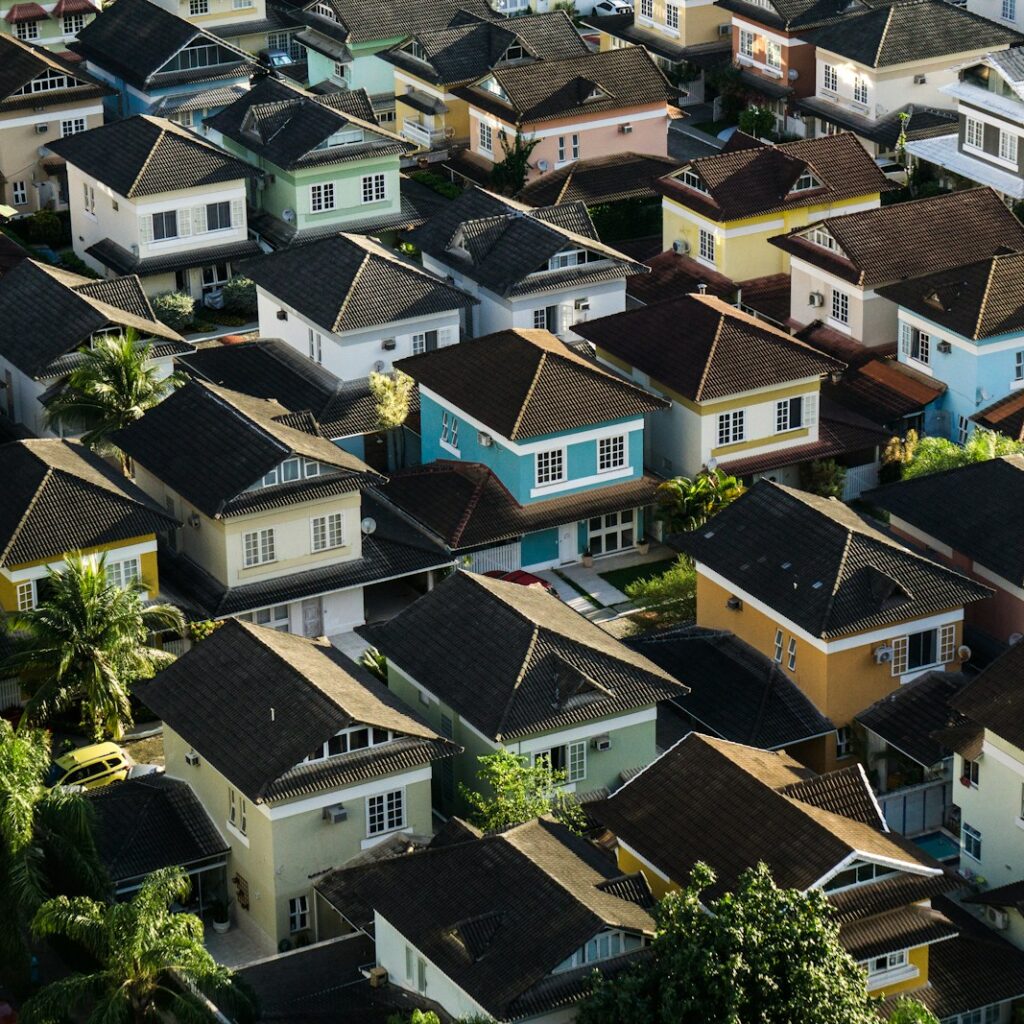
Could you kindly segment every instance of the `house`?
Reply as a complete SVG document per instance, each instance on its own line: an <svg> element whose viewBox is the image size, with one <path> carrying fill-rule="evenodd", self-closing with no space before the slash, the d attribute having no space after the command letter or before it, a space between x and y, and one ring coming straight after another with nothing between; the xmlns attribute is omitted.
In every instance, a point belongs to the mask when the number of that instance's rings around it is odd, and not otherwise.
<svg viewBox="0 0 1024 1024"><path fill-rule="evenodd" d="M406 237L420 250L424 268L473 296L479 303L472 311L471 337L512 329L545 329L567 340L576 336L573 325L625 309L625 278L647 271L642 265L600 241L586 208L579 202L536 209L479 188L470 188Z"/></svg>
<svg viewBox="0 0 1024 1024"><path fill-rule="evenodd" d="M907 127L915 141L945 135L955 129L956 118L944 87L958 80L958 67L981 59L988 51L1005 49L1024 40L1020 33L940 0L902 0L834 22L815 33L816 61L814 95L795 101L795 107L814 120L814 134L823 135L846 129L857 135L872 156L893 155L901 129L898 112L911 114Z"/></svg>
<svg viewBox="0 0 1024 1024"><path fill-rule="evenodd" d="M790 323L797 328L819 321L862 344L872 347L894 345L899 337L897 304L879 290L991 257L1002 248L1024 249L1024 229L993 190L979 187L834 217L795 228L768 241L788 255L791 277ZM962 224L971 224L971 232L962 231ZM916 367L930 375L925 364Z"/></svg>
<svg viewBox="0 0 1024 1024"><path fill-rule="evenodd" d="M147 0L118 0L82 30L71 48L85 60L85 69L115 90L104 102L110 120L141 114L164 115L187 126L199 126L207 116L224 108L249 87L250 76L259 70L250 55L203 28L189 22Z"/></svg>
<svg viewBox="0 0 1024 1024"><path fill-rule="evenodd" d="M837 729L835 741L820 742L813 768L825 771L858 755L851 724L856 713L929 669L950 668L971 656L963 644L964 607L990 595L992 590L907 548L839 502L761 480L696 533L674 535L671 542L693 558L697 574L697 624L705 627L729 630L779 664Z"/></svg>
<svg viewBox="0 0 1024 1024"><path fill-rule="evenodd" d="M396 109L396 130L421 151L446 150L452 146L468 145L471 137L468 102L453 90L473 83L489 73L491 69L580 56L590 52L565 11L557 11L550 14L521 16L511 20L472 21L413 34L399 46L380 55L380 59L394 66L394 90Z"/></svg>
<svg viewBox="0 0 1024 1024"><path fill-rule="evenodd" d="M393 474L383 492L454 551L470 554L471 565L481 570L501 567L539 569L577 562L584 551L598 557L631 549L645 537L645 508L651 504L657 481L644 472L644 414L665 408L665 402L580 356L545 331L512 330L398 361L395 368L416 379L420 394L421 468Z"/></svg>
<svg viewBox="0 0 1024 1024"><path fill-rule="evenodd" d="M97 281L26 258L0 278L0 321L5 327L0 333L0 413L9 420L23 424L38 437L51 433L46 418L46 403L62 390L68 374L82 361L80 350L99 338L134 330L140 342L150 342L149 361L162 379L172 373L174 356L189 349L182 337L156 319L139 279L131 276Z"/></svg>
<svg viewBox="0 0 1024 1024"><path fill-rule="evenodd" d="M30 214L41 208L62 208L67 205L68 193L62 160L53 156L47 147L47 142L99 126L103 121L102 99L110 90L62 57L8 35L0 35L0 179L3 183L0 202L11 207L19 214Z"/></svg>
<svg viewBox="0 0 1024 1024"><path fill-rule="evenodd" d="M325 367L343 381L366 378L372 372L389 372L397 359L455 344L460 340L463 317L475 302L469 295L370 239L350 234L340 234L270 255L247 264L246 273L256 282L261 335L277 335L297 351ZM318 288L310 289L311 274L321 280Z"/></svg>
<svg viewBox="0 0 1024 1024"><path fill-rule="evenodd" d="M212 140L266 174L262 187L254 187L249 201L258 212L252 223L253 231L276 249L347 230L372 232L403 226L418 220L415 210L402 200L399 184L399 158L413 147L376 123L366 92L354 89L317 97L284 80L265 78L206 124Z"/></svg>
<svg viewBox="0 0 1024 1024"><path fill-rule="evenodd" d="M787 256L765 244L771 236L833 217L879 207L881 194L893 187L852 134L844 133L772 146L735 133L723 152L689 161L681 169L661 179L657 186L663 197L663 248L689 254L700 263L736 282L788 271Z"/></svg>
<svg viewBox="0 0 1024 1024"><path fill-rule="evenodd" d="M277 402L255 398L193 379L118 435L116 444L132 456L137 484L186 526L167 535L167 550L161 552L165 592L174 593L178 603L209 619L238 615L272 627L313 637L342 634L372 617L373 584L399 583L420 590L429 586L429 573L452 564L442 548L405 517L361 491L379 478L366 464L320 435L309 410L292 412ZM203 437L203 468L198 472L193 454L181 445L182 436Z"/></svg>
<svg viewBox="0 0 1024 1024"><path fill-rule="evenodd" d="M245 164L171 121L147 115L139 115L57 141L51 149L67 161L73 243L76 255L95 271L109 278L127 274L139 276L148 295L177 291L199 300L219 291L236 272L238 261L261 251L248 234L246 211L246 182L254 172Z"/></svg>
<svg viewBox="0 0 1024 1024"><path fill-rule="evenodd" d="M12 38L37 46L52 48L58 52L67 50L67 45L85 25L89 24L99 12L100 5L89 0L57 0L43 4L14 2L14 0L4 0L0 5L0 40Z"/></svg>
<svg viewBox="0 0 1024 1024"><path fill-rule="evenodd" d="M358 632L387 658L388 689L465 751L442 768L434 804L447 814L465 805L460 786L479 791L479 758L505 748L532 759L544 758L566 775L566 789L584 801L597 791L617 789L626 773L650 763L656 755L657 703L686 691L672 676L543 590L459 570L386 623L361 628Z"/></svg>
<svg viewBox="0 0 1024 1024"><path fill-rule="evenodd" d="M457 172L466 163L465 175L472 180L485 180L495 164L504 159L503 142L510 147L518 133L537 144L531 152L527 182L569 162L636 150L667 157L670 85L643 47L630 48L558 59L498 66L471 84L453 89L453 93L468 105L470 142L457 164L450 164Z"/></svg>
<svg viewBox="0 0 1024 1024"><path fill-rule="evenodd" d="M187 783L230 847L227 870L234 923L267 951L312 933L311 890L313 879L399 833L432 834L430 782L432 761L453 756L460 749L403 708L386 687L323 640L317 642L231 619L138 689L147 706L163 720L166 774ZM223 728L229 719L237 728Z"/></svg>
<svg viewBox="0 0 1024 1024"><path fill-rule="evenodd" d="M574 1009L595 971L609 977L630 966L650 942L655 930L650 890L639 874L623 876L611 861L551 818L543 818L488 836L453 818L428 849L378 862L335 871L319 879L314 887L318 920L374 936L377 966L387 971L389 985L427 1000L453 1019L521 1020L549 1024L574 1019Z"/></svg>
<svg viewBox="0 0 1024 1024"><path fill-rule="evenodd" d="M709 465L734 475L757 478L766 475L787 483L798 483L801 463L836 457L853 467L868 466L860 475L875 483L876 449L886 438L873 424L845 410L820 404L822 378L841 375L844 364L768 323L713 296L699 293L656 303L583 324L577 330L595 347L598 359L671 401L670 412L649 417L649 454L651 465L662 475L693 475Z"/></svg>
<svg viewBox="0 0 1024 1024"><path fill-rule="evenodd" d="M1012 390L1008 396L995 402L970 417L974 423L986 428L1003 434L1015 440L1024 440L1024 394Z"/></svg>
<svg viewBox="0 0 1024 1024"><path fill-rule="evenodd" d="M1024 629L1024 553L1014 528L1013 508L1019 495L1024 495L1024 456L1012 455L906 480L867 493L864 499L888 512L891 530L907 542L924 549L932 557L994 589L993 599L965 609L968 624L1002 642L1013 642Z"/></svg>

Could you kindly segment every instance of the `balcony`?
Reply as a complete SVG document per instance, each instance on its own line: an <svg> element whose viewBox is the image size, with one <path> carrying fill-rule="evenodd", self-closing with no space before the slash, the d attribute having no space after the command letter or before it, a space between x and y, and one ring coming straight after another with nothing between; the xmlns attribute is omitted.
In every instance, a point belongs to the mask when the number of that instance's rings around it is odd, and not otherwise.
<svg viewBox="0 0 1024 1024"><path fill-rule="evenodd" d="M400 134L421 149L431 150L444 147L446 143L446 132L443 128L439 129L429 129L415 121L409 120L403 120Z"/></svg>

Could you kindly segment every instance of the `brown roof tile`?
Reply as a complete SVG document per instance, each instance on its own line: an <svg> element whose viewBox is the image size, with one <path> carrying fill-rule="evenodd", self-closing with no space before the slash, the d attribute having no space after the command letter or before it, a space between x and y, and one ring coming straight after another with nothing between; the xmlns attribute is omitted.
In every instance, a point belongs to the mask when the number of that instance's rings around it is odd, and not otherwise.
<svg viewBox="0 0 1024 1024"><path fill-rule="evenodd" d="M657 198L652 182L680 166L680 161L651 154L615 153L607 156L577 161L540 177L526 186L517 197L521 201L537 208L565 202L581 201L590 207L598 204L636 198L651 199Z"/></svg>
<svg viewBox="0 0 1024 1024"><path fill-rule="evenodd" d="M980 425L1004 434L1015 440L1024 440L1024 391L1017 391L985 408L972 416L972 420Z"/></svg>
<svg viewBox="0 0 1024 1024"><path fill-rule="evenodd" d="M1024 642L1018 642L983 670L972 682L950 701L950 705L974 723L992 731L1001 738L1019 748L1024 749L1024 690L1021 686L1021 680L1024 676Z"/></svg>

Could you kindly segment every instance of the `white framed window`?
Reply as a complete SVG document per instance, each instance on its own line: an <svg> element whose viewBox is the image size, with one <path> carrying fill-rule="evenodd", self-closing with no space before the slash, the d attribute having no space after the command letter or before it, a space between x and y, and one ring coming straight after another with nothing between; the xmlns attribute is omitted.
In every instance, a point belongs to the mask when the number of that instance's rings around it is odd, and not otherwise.
<svg viewBox="0 0 1024 1024"><path fill-rule="evenodd" d="M961 776L961 779L967 782L971 787L976 789L979 787L980 775L980 765L978 761L964 758Z"/></svg>
<svg viewBox="0 0 1024 1024"><path fill-rule="evenodd" d="M22 21L15 24L15 29L16 37L22 41L30 41L39 38L39 27L37 21Z"/></svg>
<svg viewBox="0 0 1024 1024"><path fill-rule="evenodd" d="M609 513L591 518L588 522L588 542L592 555L596 557L629 549L634 546L636 535L635 531L636 515L632 508L617 512Z"/></svg>
<svg viewBox="0 0 1024 1024"><path fill-rule="evenodd" d="M733 411L719 414L717 426L718 445L722 446L742 442L745 438L745 410L734 410Z"/></svg>
<svg viewBox="0 0 1024 1024"><path fill-rule="evenodd" d="M23 582L17 584L16 591L17 611L27 611L36 607L36 596L34 582L32 580Z"/></svg>
<svg viewBox="0 0 1024 1024"><path fill-rule="evenodd" d="M361 184L361 195L363 204L385 201L387 196L386 174L380 173L362 177Z"/></svg>
<svg viewBox="0 0 1024 1024"><path fill-rule="evenodd" d="M626 466L626 435L618 435L613 437L598 439L598 472L605 472Z"/></svg>
<svg viewBox="0 0 1024 1024"><path fill-rule="evenodd" d="M853 93L853 97L855 102L866 106L868 102L868 84L867 79L861 76L857 76L854 80Z"/></svg>
<svg viewBox="0 0 1024 1024"><path fill-rule="evenodd" d="M232 7L236 10L248 9L255 6L254 0L232 0Z"/></svg>
<svg viewBox="0 0 1024 1024"><path fill-rule="evenodd" d="M894 655L891 665L892 675L896 676L953 661L955 656L956 630L955 624L948 624L940 627L913 633L897 638L893 642Z"/></svg>
<svg viewBox="0 0 1024 1024"><path fill-rule="evenodd" d="M828 64L823 64L823 88L825 91L838 92L838 79L837 70L835 66Z"/></svg>
<svg viewBox="0 0 1024 1024"><path fill-rule="evenodd" d="M908 950L900 950L867 960L866 964L869 978L873 976L887 973L908 966Z"/></svg>
<svg viewBox="0 0 1024 1024"><path fill-rule="evenodd" d="M765 44L765 62L767 67L776 70L781 70L782 64L782 47L780 43L769 39Z"/></svg>
<svg viewBox="0 0 1024 1024"><path fill-rule="evenodd" d="M999 135L999 157L1004 160L1016 164L1018 151L1018 137L1013 133L1000 130Z"/></svg>
<svg viewBox="0 0 1024 1024"><path fill-rule="evenodd" d="M194 17L204 15L209 13L209 0L189 0L189 15Z"/></svg>
<svg viewBox="0 0 1024 1024"><path fill-rule="evenodd" d="M665 9L665 23L667 28L673 31L679 31L679 7L675 4L667 3Z"/></svg>
<svg viewBox="0 0 1024 1024"><path fill-rule="evenodd" d="M1014 355L1014 381L1024 381L1024 350L1017 350Z"/></svg>
<svg viewBox="0 0 1024 1024"><path fill-rule="evenodd" d="M832 309L831 318L836 322L845 325L849 325L849 298L848 294L833 288L832 293Z"/></svg>
<svg viewBox="0 0 1024 1024"><path fill-rule="evenodd" d="M454 415L450 415L447 411L442 411L442 417L440 441L441 445L454 451L458 451L458 443L459 421Z"/></svg>
<svg viewBox="0 0 1024 1024"><path fill-rule="evenodd" d="M587 764L587 741L579 741L534 752L532 761L535 765L540 761L546 761L553 770L565 773L567 783L574 783L582 781L586 778Z"/></svg>
<svg viewBox="0 0 1024 1024"><path fill-rule="evenodd" d="M479 147L481 151L489 155L493 155L493 131L492 126L481 121L479 124Z"/></svg>
<svg viewBox="0 0 1024 1024"><path fill-rule="evenodd" d="M899 328L901 353L909 358L925 365L930 365L931 340L930 335L901 320Z"/></svg>
<svg viewBox="0 0 1024 1024"><path fill-rule="evenodd" d="M557 140L557 162L564 163L566 159L566 143L565 136L559 136Z"/></svg>
<svg viewBox="0 0 1024 1024"><path fill-rule="evenodd" d="M557 448L535 453L535 463L536 485L541 486L564 481L564 449Z"/></svg>
<svg viewBox="0 0 1024 1024"><path fill-rule="evenodd" d="M853 735L851 726L841 726L836 731L836 758L843 758L853 755Z"/></svg>
<svg viewBox="0 0 1024 1024"><path fill-rule="evenodd" d="M805 400L815 396L797 396L797 397L781 400L775 403L775 431L779 433L800 428L810 424L804 421L810 418L804 414L811 411L808 407L813 403Z"/></svg>
<svg viewBox="0 0 1024 1024"><path fill-rule="evenodd" d="M243 537L244 567L250 567L275 561L275 539L273 527L244 533Z"/></svg>
<svg viewBox="0 0 1024 1024"><path fill-rule="evenodd" d="M308 328L308 355L309 359L319 364L322 364L322 354L323 342L322 335L312 328Z"/></svg>
<svg viewBox="0 0 1024 1024"><path fill-rule="evenodd" d="M543 307L533 310L532 314L533 328L541 330L547 329L548 325L547 314L547 307Z"/></svg>
<svg viewBox="0 0 1024 1024"><path fill-rule="evenodd" d="M367 798L366 806L367 820L367 834L371 836L403 828L405 824L404 790L400 789Z"/></svg>
<svg viewBox="0 0 1024 1024"><path fill-rule="evenodd" d="M290 632L290 619L289 606L286 604L259 609L248 613L237 615L239 619L284 632Z"/></svg>
<svg viewBox="0 0 1024 1024"><path fill-rule="evenodd" d="M177 210L157 212L152 215L152 234L155 241L178 238Z"/></svg>
<svg viewBox="0 0 1024 1024"><path fill-rule="evenodd" d="M572 160L579 160L581 155L580 146L580 135L575 133L570 136L571 150L571 156Z"/></svg>
<svg viewBox="0 0 1024 1024"><path fill-rule="evenodd" d="M1016 0L1002 0L1001 7L1001 16L1003 20L1014 22L1016 18Z"/></svg>
<svg viewBox="0 0 1024 1024"><path fill-rule="evenodd" d="M684 185L704 194L708 194L708 188L700 177L695 173L691 171L683 171L678 178Z"/></svg>
<svg viewBox="0 0 1024 1024"><path fill-rule="evenodd" d="M91 216L95 216L95 188L87 183L83 182L83 200L84 212Z"/></svg>
<svg viewBox="0 0 1024 1024"><path fill-rule="evenodd" d="M962 446L966 444L970 430L970 422L967 417L960 415L958 418L957 443Z"/></svg>
<svg viewBox="0 0 1024 1024"><path fill-rule="evenodd" d="M68 36L76 35L84 28L85 22L85 15L82 13L63 15L63 35Z"/></svg>
<svg viewBox="0 0 1024 1024"><path fill-rule="evenodd" d="M790 636L787 647L787 666L790 671L795 670L797 657L797 647L795 637Z"/></svg>
<svg viewBox="0 0 1024 1024"><path fill-rule="evenodd" d="M141 579L140 558L136 556L130 558L106 563L106 575L108 581L119 588L126 589Z"/></svg>
<svg viewBox="0 0 1024 1024"><path fill-rule="evenodd" d="M640 12L642 18L653 19L653 0L640 0Z"/></svg>
<svg viewBox="0 0 1024 1024"><path fill-rule="evenodd" d="M246 798L232 787L228 787L228 794L229 799L228 808L228 822L243 836L247 834L247 805Z"/></svg>
<svg viewBox="0 0 1024 1024"><path fill-rule="evenodd" d="M699 228L699 255L701 259L711 264L715 264L715 237L714 233L703 228Z"/></svg>
<svg viewBox="0 0 1024 1024"><path fill-rule="evenodd" d="M288 902L289 914L289 930L292 934L306 930L309 926L309 915L308 898L305 894L297 897L290 898Z"/></svg>
<svg viewBox="0 0 1024 1024"><path fill-rule="evenodd" d="M61 121L61 136L66 137L86 130L87 126L87 121L85 117L76 117Z"/></svg>
<svg viewBox="0 0 1024 1024"><path fill-rule="evenodd" d="M311 532L312 548L314 552L318 552L344 546L344 513L332 513L325 516L311 518Z"/></svg>
<svg viewBox="0 0 1024 1024"><path fill-rule="evenodd" d="M822 885L822 889L826 892L833 892L866 884L895 873L896 869L891 867L871 862L858 861L834 875Z"/></svg>
<svg viewBox="0 0 1024 1024"><path fill-rule="evenodd" d="M314 749L304 760L310 762L337 756L391 742L397 735L390 730L362 725L356 725L340 730L326 742Z"/></svg>
<svg viewBox="0 0 1024 1024"><path fill-rule="evenodd" d="M783 656L784 644L784 635L782 629L776 629L774 640L773 661L778 664L781 664Z"/></svg>
<svg viewBox="0 0 1024 1024"><path fill-rule="evenodd" d="M961 845L964 853L973 859L980 861L982 848L982 833L977 829L965 822L962 827Z"/></svg>
<svg viewBox="0 0 1024 1024"><path fill-rule="evenodd" d="M740 29L739 34L739 54L753 61L756 36L754 32L746 29Z"/></svg>
<svg viewBox="0 0 1024 1024"><path fill-rule="evenodd" d="M230 229L232 225L231 214L231 203L227 201L206 204L206 228L207 232Z"/></svg>
<svg viewBox="0 0 1024 1024"><path fill-rule="evenodd" d="M24 181L16 181L11 184L12 194L12 204L16 206L27 204L27 183Z"/></svg>
<svg viewBox="0 0 1024 1024"><path fill-rule="evenodd" d="M818 226L809 231L804 237L812 243L819 246L835 252L839 251L839 247L834 238L827 230Z"/></svg>
<svg viewBox="0 0 1024 1024"><path fill-rule="evenodd" d="M310 185L310 213L317 213L334 209L336 201L335 194L335 186L333 182Z"/></svg>
<svg viewBox="0 0 1024 1024"><path fill-rule="evenodd" d="M648 944L645 937L618 930L603 932L593 938L554 969L553 974L575 969L590 963L594 963L616 957L627 951L641 948Z"/></svg>
<svg viewBox="0 0 1024 1024"><path fill-rule="evenodd" d="M980 150L983 148L983 138L984 130L983 123L979 120L970 117L966 117L965 122L965 128L964 143L965 147Z"/></svg>

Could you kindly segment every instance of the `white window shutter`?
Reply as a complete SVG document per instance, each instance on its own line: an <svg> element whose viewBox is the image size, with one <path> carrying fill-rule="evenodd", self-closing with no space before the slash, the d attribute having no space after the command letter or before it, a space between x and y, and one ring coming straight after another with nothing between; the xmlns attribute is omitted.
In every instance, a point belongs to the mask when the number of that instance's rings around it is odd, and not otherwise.
<svg viewBox="0 0 1024 1024"><path fill-rule="evenodd" d="M909 641L907 635L893 640L892 645L894 654L891 664L891 675L896 676L901 675L907 671L908 663Z"/></svg>
<svg viewBox="0 0 1024 1024"><path fill-rule="evenodd" d="M559 306L559 333L563 334L567 332L572 322L572 316L573 308L571 304L564 303Z"/></svg>
<svg viewBox="0 0 1024 1024"><path fill-rule="evenodd" d="M182 208L177 211L178 231L179 237L187 237L192 235L192 223L191 210L188 208Z"/></svg>
<svg viewBox="0 0 1024 1024"><path fill-rule="evenodd" d="M901 320L899 326L900 348L901 352L906 355L910 355L911 351L911 329L910 325Z"/></svg>
<svg viewBox="0 0 1024 1024"><path fill-rule="evenodd" d="M449 327L443 327L438 329L438 347L444 347L453 343L452 332L453 334L453 328Z"/></svg>
<svg viewBox="0 0 1024 1024"><path fill-rule="evenodd" d="M140 243L147 244L153 241L152 219L152 215L143 215L138 218L139 232Z"/></svg>
<svg viewBox="0 0 1024 1024"><path fill-rule="evenodd" d="M954 661L956 652L956 628L955 624L948 624L941 627L939 633L939 661L944 665L948 664Z"/></svg>
<svg viewBox="0 0 1024 1024"><path fill-rule="evenodd" d="M245 222L245 211L243 199L235 199L231 201L231 226L236 229L244 227Z"/></svg>
<svg viewBox="0 0 1024 1024"><path fill-rule="evenodd" d="M191 208L191 220L192 230L194 234L205 233L208 229L205 206L198 206Z"/></svg>
<svg viewBox="0 0 1024 1024"><path fill-rule="evenodd" d="M805 395L803 399L804 426L809 428L813 426L817 423L818 415L818 394L813 392Z"/></svg>

